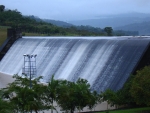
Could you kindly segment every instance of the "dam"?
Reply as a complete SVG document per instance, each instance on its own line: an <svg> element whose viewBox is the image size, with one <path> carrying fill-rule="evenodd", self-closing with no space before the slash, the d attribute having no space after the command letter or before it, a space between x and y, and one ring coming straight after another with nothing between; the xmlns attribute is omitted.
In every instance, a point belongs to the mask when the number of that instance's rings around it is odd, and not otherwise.
<svg viewBox="0 0 150 113"><path fill-rule="evenodd" d="M22 75L22 69L24 62L23 54L37 54L36 60L36 64L37 72L35 77L43 76L43 80L41 82L48 82L53 74L56 79L65 79L71 81L75 81L79 78L87 79L91 86L91 89L100 92L105 90L109 88L116 91L123 87L124 84L127 80L130 75L135 69L149 47L150 43L150 38L130 37L23 37L19 39L18 38L5 55L0 62L0 72L12 75L17 74Z"/></svg>

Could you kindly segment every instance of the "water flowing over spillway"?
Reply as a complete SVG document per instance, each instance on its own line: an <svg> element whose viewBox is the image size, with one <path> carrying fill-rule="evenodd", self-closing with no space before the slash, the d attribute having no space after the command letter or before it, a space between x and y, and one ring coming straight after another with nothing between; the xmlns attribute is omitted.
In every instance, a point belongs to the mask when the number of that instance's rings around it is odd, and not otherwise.
<svg viewBox="0 0 150 113"><path fill-rule="evenodd" d="M123 38L118 39L118 38L103 39L93 38L88 39L84 38L64 38L50 37L52 38L36 37L32 38L26 37L28 38L23 38L19 39L15 42L7 53L1 61L0 64L0 72L1 72L13 75L14 74L21 74L24 61L23 54L37 54L36 64L37 72L37 76L43 76L43 82L48 82L53 74L55 75L55 79L66 79L72 81L76 81L79 77L88 80L91 86L92 90L95 90L99 92L109 88L116 90L120 89L126 81L135 67L145 51L149 43L149 40L141 39L137 38L133 39Z"/></svg>

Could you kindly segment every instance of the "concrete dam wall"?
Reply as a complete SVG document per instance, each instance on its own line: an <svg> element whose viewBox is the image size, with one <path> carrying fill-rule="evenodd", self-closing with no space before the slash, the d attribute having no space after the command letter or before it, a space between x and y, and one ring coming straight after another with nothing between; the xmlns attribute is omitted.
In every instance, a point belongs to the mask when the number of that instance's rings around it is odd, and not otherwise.
<svg viewBox="0 0 150 113"><path fill-rule="evenodd" d="M150 38L140 38L118 37L61 37L24 37L19 39L14 43L6 54L3 58L0 63L0 72L13 75L13 74L17 74L22 75L22 69L24 62L23 54L37 54L36 60L36 64L37 72L36 76L43 76L42 82L48 82L53 74L55 75L55 79L66 79L70 81L75 81L79 78L83 78L87 80L90 84L92 90L96 90L98 92L103 91L109 88L113 90L119 90L124 84L130 75L134 70L142 57L146 51L148 47L150 42Z"/></svg>

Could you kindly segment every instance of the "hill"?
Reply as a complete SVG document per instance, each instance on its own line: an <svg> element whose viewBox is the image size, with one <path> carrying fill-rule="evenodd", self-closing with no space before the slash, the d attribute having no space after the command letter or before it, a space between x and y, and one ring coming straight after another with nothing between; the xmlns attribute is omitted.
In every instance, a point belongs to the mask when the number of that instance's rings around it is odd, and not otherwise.
<svg viewBox="0 0 150 113"><path fill-rule="evenodd" d="M52 20L46 19L41 19L32 15L33 16L25 16L21 14L22 13L16 10L8 10L10 9L4 10L0 10L0 25L3 26L9 26L15 28L21 28L24 33L22 34L25 35L28 33L37 34L44 34L44 36L103 36L107 35L106 31L105 30L100 28L101 27L94 27L87 25L85 26L81 25L77 26L61 21ZM129 33L125 31L113 31L113 34L111 35L138 35L138 32L132 32L132 31ZM1 4L0 6L2 6ZM110 27L112 27L111 25Z"/></svg>
<svg viewBox="0 0 150 113"><path fill-rule="evenodd" d="M45 19L41 19L44 21L48 23L50 23L60 27L68 28L72 26L73 26L75 25L62 21L55 20Z"/></svg>
<svg viewBox="0 0 150 113"><path fill-rule="evenodd" d="M133 13L122 14L114 15L104 15L94 18L95 19L82 20L68 21L72 24L77 25L90 25L90 26L103 28L107 26L110 26L114 28L121 26L123 26L135 23L141 23L149 20L150 16L150 14L139 13L135 13L135 12Z"/></svg>
<svg viewBox="0 0 150 113"><path fill-rule="evenodd" d="M139 35L150 35L150 21L146 21L146 22L139 23L135 23L127 25L114 28L115 30L119 30L132 31L138 31L139 33Z"/></svg>
<svg viewBox="0 0 150 113"><path fill-rule="evenodd" d="M42 19L38 17L31 15L33 16L25 16L28 17L37 21L38 22L44 22L48 23L61 27L67 28L73 26L75 26L71 24L63 21L54 20L48 19Z"/></svg>
<svg viewBox="0 0 150 113"><path fill-rule="evenodd" d="M15 28L19 28L17 27L21 28L25 35L25 33L33 33L44 34L48 36L52 35L55 36L92 36L90 35L95 36L103 35L105 33L101 34L103 33L89 31L85 29L84 30L80 29L80 30L74 27L72 27L66 28L57 26L52 24L53 23L48 23L40 19L34 18L33 17L35 16L30 16L32 17L22 15L19 11L15 10L2 10L4 11L0 11L0 25L3 26L9 26Z"/></svg>

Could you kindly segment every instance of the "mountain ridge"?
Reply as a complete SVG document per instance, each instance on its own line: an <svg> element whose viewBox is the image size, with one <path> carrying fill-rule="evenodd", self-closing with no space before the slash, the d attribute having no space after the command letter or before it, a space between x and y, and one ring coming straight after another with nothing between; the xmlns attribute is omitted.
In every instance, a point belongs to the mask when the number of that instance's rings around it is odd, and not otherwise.
<svg viewBox="0 0 150 113"><path fill-rule="evenodd" d="M139 23L135 23L127 25L114 28L115 30L119 30L132 31L138 31L139 33L139 35L150 35L150 21L144 21L146 22Z"/></svg>
<svg viewBox="0 0 150 113"><path fill-rule="evenodd" d="M114 28L117 27L126 25L136 23L140 23L146 21L150 18L150 14L140 13L128 13L130 14L126 14L112 15L106 16L102 18L101 17L93 19L80 20L74 21L69 21L69 23L76 25L90 25L90 26L103 28L107 26L110 26Z"/></svg>

